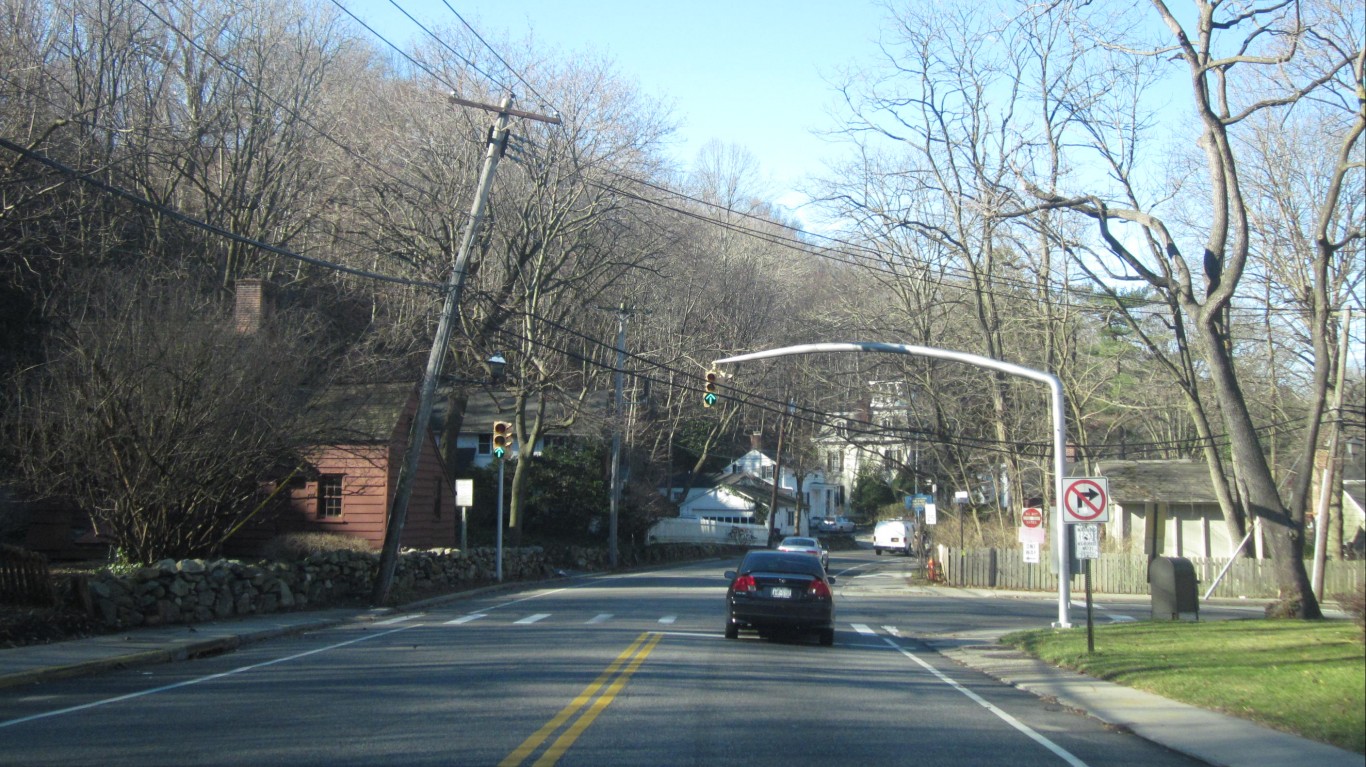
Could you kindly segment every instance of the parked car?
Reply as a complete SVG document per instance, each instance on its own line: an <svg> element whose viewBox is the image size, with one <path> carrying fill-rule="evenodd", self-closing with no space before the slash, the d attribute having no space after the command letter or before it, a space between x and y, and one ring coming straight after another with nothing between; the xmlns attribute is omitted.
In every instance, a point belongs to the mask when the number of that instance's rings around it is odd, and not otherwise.
<svg viewBox="0 0 1366 767"><path fill-rule="evenodd" d="M776 548L778 551L785 552L801 553L816 556L823 568L828 567L829 552L818 539L807 537L800 537L790 536L783 539Z"/></svg>
<svg viewBox="0 0 1366 767"><path fill-rule="evenodd" d="M736 570L725 572L725 577L731 581L727 591L727 607L724 634L727 639L737 639L740 630L756 630L761 637L780 632L816 633L822 646L831 646L834 640L834 601L831 587L835 584L835 577L828 575L816 559L807 554L779 551L755 550L747 553Z"/></svg>
<svg viewBox="0 0 1366 767"><path fill-rule="evenodd" d="M913 554L914 522L907 520L883 520L876 523L873 539L874 548L877 555L881 555L884 551L892 551L909 555Z"/></svg>
<svg viewBox="0 0 1366 767"><path fill-rule="evenodd" d="M811 517L811 530L814 532L831 533L849 533L854 531L854 523L846 517L841 516L839 517Z"/></svg>

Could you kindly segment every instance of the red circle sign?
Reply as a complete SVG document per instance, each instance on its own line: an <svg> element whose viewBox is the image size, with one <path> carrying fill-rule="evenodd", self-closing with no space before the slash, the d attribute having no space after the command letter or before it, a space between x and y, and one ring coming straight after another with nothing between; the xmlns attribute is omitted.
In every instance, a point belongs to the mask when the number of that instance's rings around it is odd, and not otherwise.
<svg viewBox="0 0 1366 767"><path fill-rule="evenodd" d="M1022 515L1022 522L1024 527L1031 528L1037 528L1041 526L1043 521L1043 517L1041 509L1034 507L1024 508Z"/></svg>
<svg viewBox="0 0 1366 767"><path fill-rule="evenodd" d="M1072 480L1065 490L1064 498L1066 511L1070 521L1079 522L1101 521L1108 502L1106 491L1095 479L1084 478Z"/></svg>

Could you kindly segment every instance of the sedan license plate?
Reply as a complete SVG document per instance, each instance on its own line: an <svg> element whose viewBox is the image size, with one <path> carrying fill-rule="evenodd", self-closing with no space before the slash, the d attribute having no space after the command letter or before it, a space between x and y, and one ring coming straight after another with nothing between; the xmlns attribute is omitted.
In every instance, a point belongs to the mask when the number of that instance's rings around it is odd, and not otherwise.
<svg viewBox="0 0 1366 767"><path fill-rule="evenodd" d="M770 588L770 596L774 598L785 599L790 599L792 596L792 589L788 587L779 586Z"/></svg>

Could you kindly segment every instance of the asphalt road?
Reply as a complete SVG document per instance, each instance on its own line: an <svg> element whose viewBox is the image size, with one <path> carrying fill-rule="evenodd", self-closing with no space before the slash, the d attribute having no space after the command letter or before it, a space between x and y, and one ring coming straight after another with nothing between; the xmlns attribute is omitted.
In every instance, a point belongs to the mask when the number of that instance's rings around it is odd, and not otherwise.
<svg viewBox="0 0 1366 767"><path fill-rule="evenodd" d="M0 764L11 765L597 765L876 765L880 764L1027 765L1193 764L1186 758L952 663L920 641L947 633L1047 626L1057 609L1048 599L949 598L907 585L910 560L861 552L834 552L830 570L838 575L836 645L827 649L810 640L723 639L725 562L563 581L554 586L467 600L366 625L351 625L257 644L218 657L0 691ZM1145 605L1104 605L1098 621L1142 616Z"/></svg>

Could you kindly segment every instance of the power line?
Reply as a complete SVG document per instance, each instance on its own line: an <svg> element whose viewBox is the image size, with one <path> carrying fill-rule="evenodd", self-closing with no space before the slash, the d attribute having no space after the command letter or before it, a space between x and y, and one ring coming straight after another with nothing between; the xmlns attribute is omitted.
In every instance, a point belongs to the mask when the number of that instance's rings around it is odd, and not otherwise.
<svg viewBox="0 0 1366 767"><path fill-rule="evenodd" d="M441 83L453 93L459 90L456 87L435 71L428 67L388 39L350 10L338 0L330 0L333 4L377 38L417 68Z"/></svg>
<svg viewBox="0 0 1366 767"><path fill-rule="evenodd" d="M0 146L53 169L72 179L95 187L105 192L147 209L154 210L172 219L195 228L277 255L334 271L390 283L439 290L443 288L441 284L409 279L367 271L304 255L239 234L180 212L163 204L153 202L136 194L95 178L92 174L79 171L36 151L32 150L0 137Z"/></svg>
<svg viewBox="0 0 1366 767"><path fill-rule="evenodd" d="M485 71L442 39L400 5L397 0L389 0L389 2L420 29L458 59L505 91L512 91L502 81Z"/></svg>
<svg viewBox="0 0 1366 767"><path fill-rule="evenodd" d="M953 447L1038 457L1046 456L1053 445L1046 441L1005 441L960 436L955 438L937 431L896 426L880 426L855 420L843 415L799 405L800 420L813 425L865 436L881 437L884 444L888 436L903 442L921 439ZM1230 443L1227 434L1212 437L1152 442L1126 442L1118 445L1088 444L1086 449L1097 457L1130 453L1174 452L1185 453L1210 445L1221 447ZM786 414L788 402L728 384L726 397L749 408L777 415ZM598 368L615 372L618 367L582 355L572 350L505 329L499 329L502 335L556 352ZM617 353L614 345L550 319L529 313L521 313L607 351ZM1305 426L1299 417L1257 427L1257 431L1269 437L1302 431ZM700 378L697 373L685 371L631 352L624 355L643 364L649 369L663 370L685 378ZM636 369L622 369L625 374L675 389L688 389L671 380L658 378Z"/></svg>
<svg viewBox="0 0 1366 767"><path fill-rule="evenodd" d="M500 55L498 51L485 40L474 27L470 25L458 11L446 0L441 1L450 11L492 54L518 81L525 85L529 92L537 98L541 106L557 115L561 112L555 105L538 92L532 84L528 81Z"/></svg>
<svg viewBox="0 0 1366 767"><path fill-rule="evenodd" d="M756 215L697 198L680 191L609 169L603 169L604 173L633 184L637 184L702 206L792 232L792 237L763 231L674 206L612 184L590 180L585 182L659 208L811 256L883 274L900 279L907 275L891 265L887 254L875 248L828 235L803 230ZM1165 314L1170 308L1164 301L1155 298L1143 299L1119 297L1129 311L1145 311ZM1116 300L1105 294L1088 291L1080 292L1069 285L1049 281L1042 286L1069 295L1079 295L1099 300ZM1032 292L1042 285L1018 279L993 275L991 279L995 284ZM1279 310L1232 306L1234 312L1262 314L1268 312L1293 317L1302 315L1291 308ZM970 281L977 275L967 269L940 265L939 270L947 277ZM1119 307L1084 303L1060 302L1057 307L1087 311L1109 311ZM1011 301L1020 300L1020 295L1005 294L971 285L960 285L956 287ZM805 241L801 237L822 239L840 247L818 248Z"/></svg>
<svg viewBox="0 0 1366 767"><path fill-rule="evenodd" d="M136 0L139 4L166 27L196 49L214 61L222 69L234 76L245 85L311 129L318 135L336 146L349 156L355 158L372 169L415 191L421 191L416 186L394 174L339 140L315 124L293 107L282 102L258 85L250 80L235 66L231 65L221 57L209 50L179 28L170 20L164 18L144 0ZM192 16L199 17L195 9L191 5L187 12Z"/></svg>

